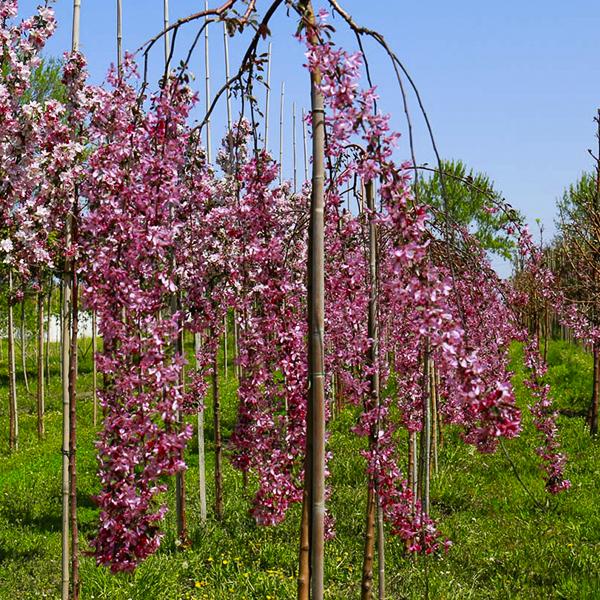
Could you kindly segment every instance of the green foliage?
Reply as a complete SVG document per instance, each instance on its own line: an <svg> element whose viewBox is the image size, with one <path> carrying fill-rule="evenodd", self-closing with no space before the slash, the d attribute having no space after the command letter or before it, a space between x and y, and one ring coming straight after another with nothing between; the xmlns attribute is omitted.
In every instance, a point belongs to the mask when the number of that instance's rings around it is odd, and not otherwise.
<svg viewBox="0 0 600 600"><path fill-rule="evenodd" d="M31 75L31 87L26 93L23 98L24 102L36 101L42 104L48 100L52 99L62 102L66 101L66 90L62 82L62 71L63 61L53 57L42 59L41 63L34 69Z"/></svg>
<svg viewBox="0 0 600 600"><path fill-rule="evenodd" d="M420 199L433 207L438 214L447 211L451 222L464 227L475 236L486 250L511 260L515 245L514 240L503 231L502 227L512 221L522 222L522 216L512 208L509 217L505 212L491 213L484 209L494 205L490 199L501 200L501 196L487 175L469 170L462 161L442 160L443 183L438 169L429 176L419 181L417 192Z"/></svg>
<svg viewBox="0 0 600 600"><path fill-rule="evenodd" d="M525 433L505 446L523 482L542 507L537 506L517 480L504 452L483 456L461 442L457 431L446 427L444 445L440 454L440 470L432 482L433 516L440 520L440 528L455 544L444 557L408 558L398 540L387 537L388 598L397 600L425 598L426 581L430 599L596 598L600 584L597 559L600 548L600 506L597 501L600 472L600 445L591 441L581 418L560 418L564 448L570 457L568 473L574 488L555 499L545 495L534 449L538 443L525 409L530 400L522 383L524 372L518 365L521 348L513 347L516 389L525 417ZM209 520L204 528L199 521L196 444L192 442L187 458L190 466L187 481L191 550L177 550L173 485L166 499L171 509L167 518L167 534L159 553L144 563L135 574L114 576L87 557L82 558L82 600L288 599L294 597L300 510L294 510L280 527L259 529L247 514L253 481L245 493L240 475L225 463L225 520L217 524L210 516L212 501L212 413L208 402L206 418ZM20 390L22 442L20 451L9 457L6 442L6 403L0 404L0 600L58 598L60 571L60 388L57 346L52 353L53 376L48 396L47 438L40 446L35 439L35 401ZM359 453L365 442L348 433L358 414L349 408L333 421L330 444L334 457L331 464L331 510L336 520L336 537L326 545L327 599L343 600L359 597L366 485L363 460ZM84 551L95 524L96 511L90 498L97 492L91 411L89 342L82 342L78 432L79 512ZM578 395L591 387L591 360L580 348L554 341L549 345L550 378L561 407L578 406ZM235 382L230 378L223 386L224 433L228 437L235 423ZM0 393L6 395L5 363Z"/></svg>

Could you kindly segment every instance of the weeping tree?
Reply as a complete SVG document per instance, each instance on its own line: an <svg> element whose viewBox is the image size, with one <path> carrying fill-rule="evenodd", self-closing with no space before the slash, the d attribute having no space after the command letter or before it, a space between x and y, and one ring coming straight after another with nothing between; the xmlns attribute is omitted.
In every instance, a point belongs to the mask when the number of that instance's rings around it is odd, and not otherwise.
<svg viewBox="0 0 600 600"><path fill-rule="evenodd" d="M560 259L556 265L560 289L570 304L577 307L577 312L584 317L587 324L585 331L575 329L575 335L591 340L593 356L593 384L588 419L591 435L597 435L600 388L600 339L597 334L600 323L600 159L593 155L596 160L596 171L583 173L579 180L570 186L558 201L559 217L557 224L560 235L555 242L555 252ZM595 120L600 124L600 111Z"/></svg>

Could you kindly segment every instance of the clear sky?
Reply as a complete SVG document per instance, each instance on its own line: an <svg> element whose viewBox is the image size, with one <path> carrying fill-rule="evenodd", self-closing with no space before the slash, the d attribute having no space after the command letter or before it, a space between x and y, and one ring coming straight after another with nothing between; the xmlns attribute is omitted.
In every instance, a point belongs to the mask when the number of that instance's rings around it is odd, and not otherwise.
<svg viewBox="0 0 600 600"><path fill-rule="evenodd" d="M593 118L600 103L600 4L595 0L508 0L498 1L466 0L448 1L340 0L358 22L382 32L406 65L418 85L431 120L442 157L460 159L477 170L485 171L510 202L525 214L531 225L538 216L544 224L546 237L552 236L555 200L566 186L593 165L586 149L596 147ZM293 37L295 20L286 16L285 8L273 22L273 51L270 147L278 152L280 83L285 80L285 146L291 144L291 102L300 107L308 105L307 73L302 70L303 50ZM89 61L92 82L101 83L110 62L115 60L115 0L82 0L81 46ZM163 0L123 0L124 48L133 51L162 27ZM392 113L394 127L405 132L401 100L390 65L373 45L368 46L383 111ZM72 0L58 0L55 4L60 26L48 49L48 54L59 55L70 46ZM212 89L224 83L222 30L216 28L211 34ZM432 161L432 154L415 101L411 98L411 111L417 124L417 161ZM171 21L201 9L202 0L170 0ZM177 56L181 59L199 25L191 24L177 36ZM200 43L191 67L200 76L195 85L203 91L203 47ZM157 48L151 58L151 77L157 78L162 64L162 48ZM333 21L340 34L340 43L352 46L353 40L340 20ZM241 57L242 43L231 41L232 71ZM36 0L20 0L20 13L27 16L37 4ZM222 110L215 116L215 133L224 116ZM284 169L290 175L291 161L287 150ZM399 151L408 159L406 138ZM260 11L268 5L267 0L257 0ZM316 0L316 7L326 4L321 0ZM212 7L223 0L211 0Z"/></svg>

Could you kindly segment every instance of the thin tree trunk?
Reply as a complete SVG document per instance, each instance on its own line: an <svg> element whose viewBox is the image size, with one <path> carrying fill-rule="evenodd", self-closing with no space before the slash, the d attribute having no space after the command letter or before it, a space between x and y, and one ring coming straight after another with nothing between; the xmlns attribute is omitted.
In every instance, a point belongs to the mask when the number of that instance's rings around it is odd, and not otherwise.
<svg viewBox="0 0 600 600"><path fill-rule="evenodd" d="M26 317L25 302L25 298L22 298L20 305L20 338L21 344L20 349L21 363L24 383L27 394L31 393L28 380L27 372L26 349L26 332L25 321Z"/></svg>
<svg viewBox="0 0 600 600"><path fill-rule="evenodd" d="M10 450L18 450L19 431L18 422L18 413L16 383L16 366L15 351L14 328L13 291L13 276L12 269L9 269L8 312L7 328L8 346L8 363L9 385L9 446Z"/></svg>
<svg viewBox="0 0 600 600"><path fill-rule="evenodd" d="M213 361L212 385L213 407L214 438L215 450L215 515L217 520L222 520L224 511L223 506L222 460L222 442L221 435L220 404L218 378L218 363L217 350L215 350ZM215 332L212 332L213 337Z"/></svg>
<svg viewBox="0 0 600 600"><path fill-rule="evenodd" d="M378 261L376 213L373 180L365 183L364 190L368 212L369 230L369 289L368 324L368 336L371 341L366 364L373 370L370 379L370 396L367 401L365 408L370 409L379 407L380 397L379 356L378 279ZM379 502L377 496L377 481L371 476L368 483L369 487L367 506L365 541L363 560L361 595L362 600L371 600L373 595L375 532L375 520ZM377 452L377 443L380 424L378 419L370 435L369 444L371 452ZM381 539L378 545L383 544Z"/></svg>
<svg viewBox="0 0 600 600"><path fill-rule="evenodd" d="M235 367L234 369L237 380L239 381L241 377L240 366L238 362L239 354L239 339L238 328L237 313L235 309L233 311L233 351L234 355L233 358Z"/></svg>
<svg viewBox="0 0 600 600"><path fill-rule="evenodd" d="M197 416L198 461L199 479L200 518L202 524L205 524L207 519L206 481L205 449L204 428L204 407L198 411ZM194 333L195 354L197 356L200 350L201 338L200 333ZM199 369L199 364L196 362L196 368Z"/></svg>
<svg viewBox="0 0 600 600"><path fill-rule="evenodd" d="M371 600L373 588L373 568L374 560L375 538L376 497L375 489L371 481L369 484L367 499L365 545L364 543L363 559L361 589L361 600Z"/></svg>
<svg viewBox="0 0 600 600"><path fill-rule="evenodd" d="M377 509L378 531L377 540L378 562L378 594L379 600L385 600L385 591L386 587L385 582L385 540L384 517L383 508L381 504L381 500L378 496L377 501Z"/></svg>
<svg viewBox="0 0 600 600"><path fill-rule="evenodd" d="M424 356L424 373L423 377L424 385L423 412L423 423L421 435L420 468L420 481L421 485L420 494L422 510L424 514L429 514L430 467L431 445L431 411L430 388L430 369L429 346L429 340L427 340Z"/></svg>
<svg viewBox="0 0 600 600"><path fill-rule="evenodd" d="M51 348L50 341L52 310L53 279L51 277L50 279L47 302L46 321L47 321L45 347L45 370L46 386L49 386L50 376L50 352Z"/></svg>
<svg viewBox="0 0 600 600"><path fill-rule="evenodd" d="M593 346L593 389L592 400L590 408L590 417L589 421L590 425L590 433L594 436L598 434L598 419L600 390L600 349L599 345L596 341Z"/></svg>
<svg viewBox="0 0 600 600"><path fill-rule="evenodd" d="M71 553L72 599L77 600L79 597L79 548L77 518L77 489L76 480L77 476L76 457L76 387L78 368L78 301L79 289L75 262L71 261L71 278L72 283L71 292L71 331L69 367L69 474L71 545ZM77 234L77 205L72 229L73 241L74 246L78 243Z"/></svg>
<svg viewBox="0 0 600 600"><path fill-rule="evenodd" d="M69 362L70 348L68 342L70 330L71 298L71 283L67 264L63 274L62 289L61 320L62 325L61 336L61 367L63 408L62 471L62 600L69 600L70 570L70 524L69 519L70 505L69 486L70 482L69 471L70 433L69 386ZM70 245L71 218L69 215L67 229L67 246Z"/></svg>
<svg viewBox="0 0 600 600"><path fill-rule="evenodd" d="M224 363L224 375L226 382L228 378L228 323L227 314L224 315L223 324L224 329L223 336L223 341Z"/></svg>
<svg viewBox="0 0 600 600"><path fill-rule="evenodd" d="M189 541L187 527L186 492L186 488L185 471L179 471L176 475L176 507L178 534L182 549L189 547ZM177 338L176 349L177 353L183 357L185 356L185 340L184 336L185 330L182 322L180 325L181 329ZM182 367L179 382L183 393L185 393L185 374L184 367ZM181 411L178 409L177 414L178 427L181 429L183 425ZM181 298L177 298L177 309L181 309ZM184 450L182 448L181 453L181 459L183 459Z"/></svg>
<svg viewBox="0 0 600 600"><path fill-rule="evenodd" d="M96 312L92 310L92 382L93 388L92 392L93 396L93 424L95 428L97 425L97 410L98 406L97 397L97 364L96 360L97 346L97 323Z"/></svg>
<svg viewBox="0 0 600 600"><path fill-rule="evenodd" d="M432 428L431 437L431 459L433 462L433 471L436 475L438 471L438 446L437 442L438 432L438 417L437 396L436 373L435 366L431 362L430 377L431 419Z"/></svg>
<svg viewBox="0 0 600 600"><path fill-rule="evenodd" d="M43 439L45 431L44 422L45 402L44 391L44 296L41 290L37 293L38 323L38 342L37 365L37 428L38 438L40 441Z"/></svg>
<svg viewBox="0 0 600 600"><path fill-rule="evenodd" d="M409 488L411 489L412 499L412 510L415 511L416 507L416 500L418 496L418 491L419 487L418 482L418 454L417 435L415 431L409 431Z"/></svg>

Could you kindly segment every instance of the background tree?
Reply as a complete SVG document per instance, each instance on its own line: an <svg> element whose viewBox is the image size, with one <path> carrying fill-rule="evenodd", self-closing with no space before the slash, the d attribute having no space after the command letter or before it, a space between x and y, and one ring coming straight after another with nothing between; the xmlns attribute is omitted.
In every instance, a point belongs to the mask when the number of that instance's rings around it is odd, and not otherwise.
<svg viewBox="0 0 600 600"><path fill-rule="evenodd" d="M476 238L484 249L508 260L513 258L515 247L514 237L505 229L511 221L522 221L521 215L513 209L510 215L503 211L495 211L492 205L493 200L502 201L502 195L494 188L494 184L486 174L469 169L461 160L441 160L442 170L422 167L427 176L419 179L416 188L416 194L419 200L431 206L436 214L446 214L453 225L464 227Z"/></svg>

